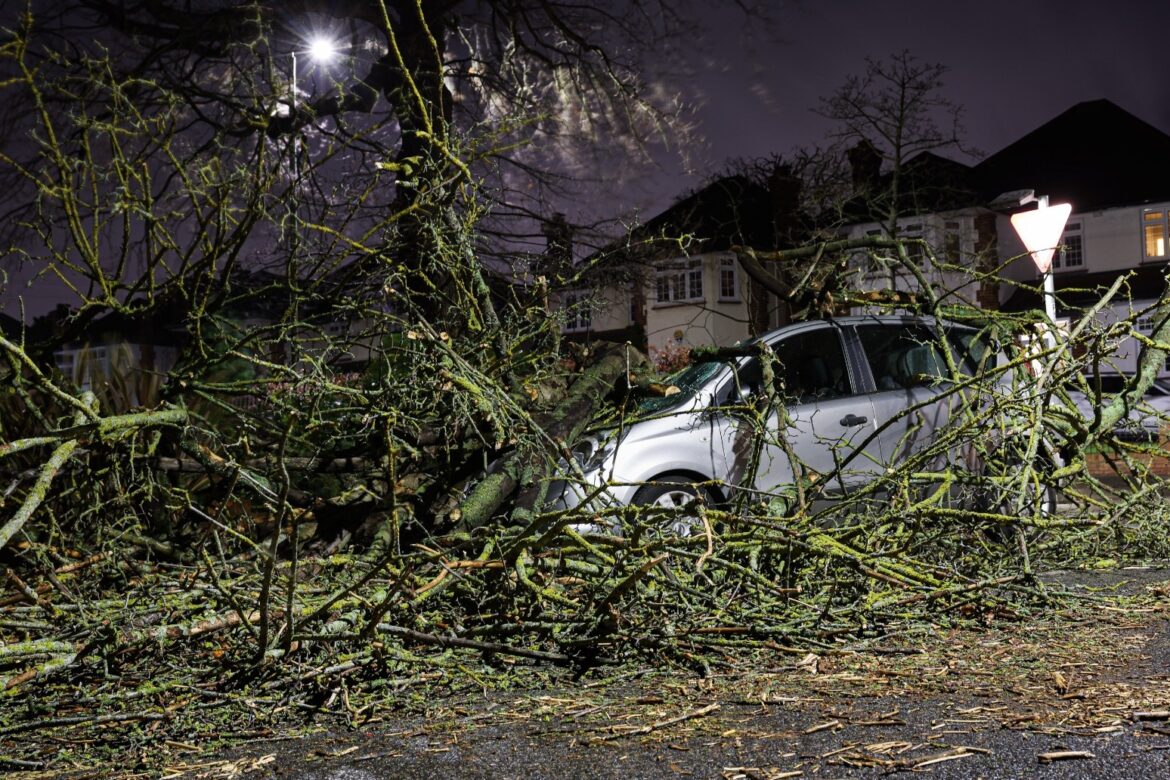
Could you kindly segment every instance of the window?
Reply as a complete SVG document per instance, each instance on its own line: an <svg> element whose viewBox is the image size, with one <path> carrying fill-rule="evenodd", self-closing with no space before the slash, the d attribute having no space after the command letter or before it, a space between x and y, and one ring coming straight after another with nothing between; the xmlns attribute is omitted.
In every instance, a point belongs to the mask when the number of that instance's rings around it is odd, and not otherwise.
<svg viewBox="0 0 1170 780"><path fill-rule="evenodd" d="M949 220L944 223L944 252L946 261L952 263L959 263L961 254L961 238L962 234L960 221L955 220Z"/></svg>
<svg viewBox="0 0 1170 780"><path fill-rule="evenodd" d="M1139 317L1136 322L1136 328L1138 332L1145 334L1149 334L1153 332L1154 328L1154 318L1152 314L1150 315L1143 315Z"/></svg>
<svg viewBox="0 0 1170 780"><path fill-rule="evenodd" d="M851 395L852 391L843 350L836 330L832 328L820 328L793 335L771 345L776 360L774 373L781 395L790 402L809 403ZM732 402L737 398L758 394L763 388L763 368L758 358L752 358L736 371L736 375L716 396L720 403Z"/></svg>
<svg viewBox="0 0 1170 780"><path fill-rule="evenodd" d="M773 351L780 365L777 373L784 383L783 389L786 395L802 402L852 395L852 390L838 332L832 328L821 328L795 335L773 345Z"/></svg>
<svg viewBox="0 0 1170 780"><path fill-rule="evenodd" d="M904 241L913 243L906 243L905 248L910 261L916 266L924 269L928 267L927 255L922 240L925 236L922 223L912 223L899 228L899 237ZM903 273L907 273L907 269L898 269Z"/></svg>
<svg viewBox="0 0 1170 780"><path fill-rule="evenodd" d="M563 305L565 312L565 319L564 330L571 332L587 331L591 326L591 313L587 296L581 292L569 292L563 296Z"/></svg>
<svg viewBox="0 0 1170 780"><path fill-rule="evenodd" d="M700 301L704 298L701 260L688 260L681 264L673 264L656 272L656 299L659 304L692 301Z"/></svg>
<svg viewBox="0 0 1170 780"><path fill-rule="evenodd" d="M1148 259L1163 258L1167 257L1168 242L1167 221L1167 211L1144 211L1143 216L1144 257Z"/></svg>
<svg viewBox="0 0 1170 780"><path fill-rule="evenodd" d="M1081 221L1067 223L1061 239L1061 245L1058 251L1054 254L1052 266L1054 270L1063 270L1080 269L1084 267L1084 259L1082 229Z"/></svg>
<svg viewBox="0 0 1170 780"><path fill-rule="evenodd" d="M725 257L720 260L719 275L719 299L725 301L739 301L739 290L736 260L732 257Z"/></svg>
<svg viewBox="0 0 1170 780"><path fill-rule="evenodd" d="M73 378L75 363L75 352L71 350L58 352L54 354L55 362L57 369L67 378L72 380Z"/></svg>
<svg viewBox="0 0 1170 780"><path fill-rule="evenodd" d="M877 390L881 392L933 384L938 380L951 378L942 348L929 328L922 326L863 325L857 328L857 333L864 348ZM970 332L960 331L948 334L949 347L961 373L975 375L979 362L988 355L988 347Z"/></svg>
<svg viewBox="0 0 1170 780"><path fill-rule="evenodd" d="M889 279L891 274L904 277L912 272L899 260L897 251L893 249L885 250L872 249L859 256L859 261L866 280L871 282L883 277ZM903 243L909 262L923 270L929 269L928 257L923 240L925 236L924 226L921 222L898 226L897 238ZM865 231L865 237L881 237L887 234L880 227Z"/></svg>

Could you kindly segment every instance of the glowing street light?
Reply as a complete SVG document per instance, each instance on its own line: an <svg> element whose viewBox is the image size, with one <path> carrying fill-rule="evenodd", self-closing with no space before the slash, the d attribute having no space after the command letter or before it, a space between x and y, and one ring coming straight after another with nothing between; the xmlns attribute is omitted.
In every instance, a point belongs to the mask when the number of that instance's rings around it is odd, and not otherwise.
<svg viewBox="0 0 1170 780"><path fill-rule="evenodd" d="M338 55L338 48L335 41L325 36L318 35L313 37L309 42L308 53L311 59L322 64L326 64L332 61Z"/></svg>
<svg viewBox="0 0 1170 780"><path fill-rule="evenodd" d="M324 65L329 63L338 55L339 48L335 40L323 35L317 35L309 39L307 49L303 50L313 62ZM292 94L291 104L294 114L297 106L298 84L298 62L297 51L294 50L290 52L292 67L292 76L291 80Z"/></svg>

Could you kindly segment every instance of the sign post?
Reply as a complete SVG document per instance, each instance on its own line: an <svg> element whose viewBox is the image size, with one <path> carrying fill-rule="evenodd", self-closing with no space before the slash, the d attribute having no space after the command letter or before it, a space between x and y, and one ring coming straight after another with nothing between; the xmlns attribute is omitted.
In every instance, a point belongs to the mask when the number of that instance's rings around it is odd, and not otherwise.
<svg viewBox="0 0 1170 780"><path fill-rule="evenodd" d="M1050 327L1055 327L1056 314L1054 282L1052 272L1052 260L1072 209L1071 204L1065 203L1049 206L1047 196L1041 196L1038 200L1038 209L1013 214L1010 219L1013 226L1042 275L1045 311L1050 323Z"/></svg>

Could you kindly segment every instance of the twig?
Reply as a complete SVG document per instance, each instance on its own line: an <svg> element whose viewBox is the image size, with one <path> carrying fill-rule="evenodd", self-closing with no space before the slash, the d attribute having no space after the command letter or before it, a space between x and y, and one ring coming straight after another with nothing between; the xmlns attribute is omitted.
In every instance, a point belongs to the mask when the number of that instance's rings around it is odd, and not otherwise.
<svg viewBox="0 0 1170 780"><path fill-rule="evenodd" d="M720 709L720 704L713 703L699 709L668 719L620 733L607 735L599 738L604 741L618 739L630 736L649 734L654 731L685 721L705 716Z"/></svg>

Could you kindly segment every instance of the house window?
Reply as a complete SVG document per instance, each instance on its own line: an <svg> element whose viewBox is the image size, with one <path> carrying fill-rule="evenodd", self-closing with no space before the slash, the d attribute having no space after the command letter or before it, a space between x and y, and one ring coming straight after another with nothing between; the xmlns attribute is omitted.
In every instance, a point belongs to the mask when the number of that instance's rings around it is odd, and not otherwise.
<svg viewBox="0 0 1170 780"><path fill-rule="evenodd" d="M1149 334L1153 332L1153 315L1143 315L1138 318L1136 322L1136 328L1140 333Z"/></svg>
<svg viewBox="0 0 1170 780"><path fill-rule="evenodd" d="M71 380L74 378L75 358L75 353L71 350L69 351L63 351L55 353L55 365L62 375Z"/></svg>
<svg viewBox="0 0 1170 780"><path fill-rule="evenodd" d="M739 290L736 260L732 257L725 257L720 260L719 275L719 299L725 301L739 301Z"/></svg>
<svg viewBox="0 0 1170 780"><path fill-rule="evenodd" d="M1167 211L1145 211L1143 215L1143 227L1144 255L1146 259L1167 257L1168 242L1167 221Z"/></svg>
<svg viewBox="0 0 1170 780"><path fill-rule="evenodd" d="M1055 254L1053 258L1053 270L1062 270L1079 269L1084 267L1083 239L1081 229L1083 225L1079 222L1069 222L1066 226L1061 239L1061 247Z"/></svg>
<svg viewBox="0 0 1170 780"><path fill-rule="evenodd" d="M952 221L946 221L944 225L944 252L946 261L957 264L960 260L961 248L961 223L956 220Z"/></svg>
<svg viewBox="0 0 1170 780"><path fill-rule="evenodd" d="M692 301L701 301L704 296L703 292L702 265L700 260L691 260L680 266L676 265L660 269L656 273L656 299L659 304Z"/></svg>
<svg viewBox="0 0 1170 780"><path fill-rule="evenodd" d="M564 330L570 332L588 331L591 326L591 313L587 295L582 292L569 292L564 295L563 303L565 311L565 321Z"/></svg>
<svg viewBox="0 0 1170 780"><path fill-rule="evenodd" d="M928 267L927 256L923 242L924 234L923 226L920 222L906 225L900 229L900 238L905 241L912 242L905 245L907 255L910 261L914 266L924 269ZM909 269L899 269L902 273L907 273Z"/></svg>

